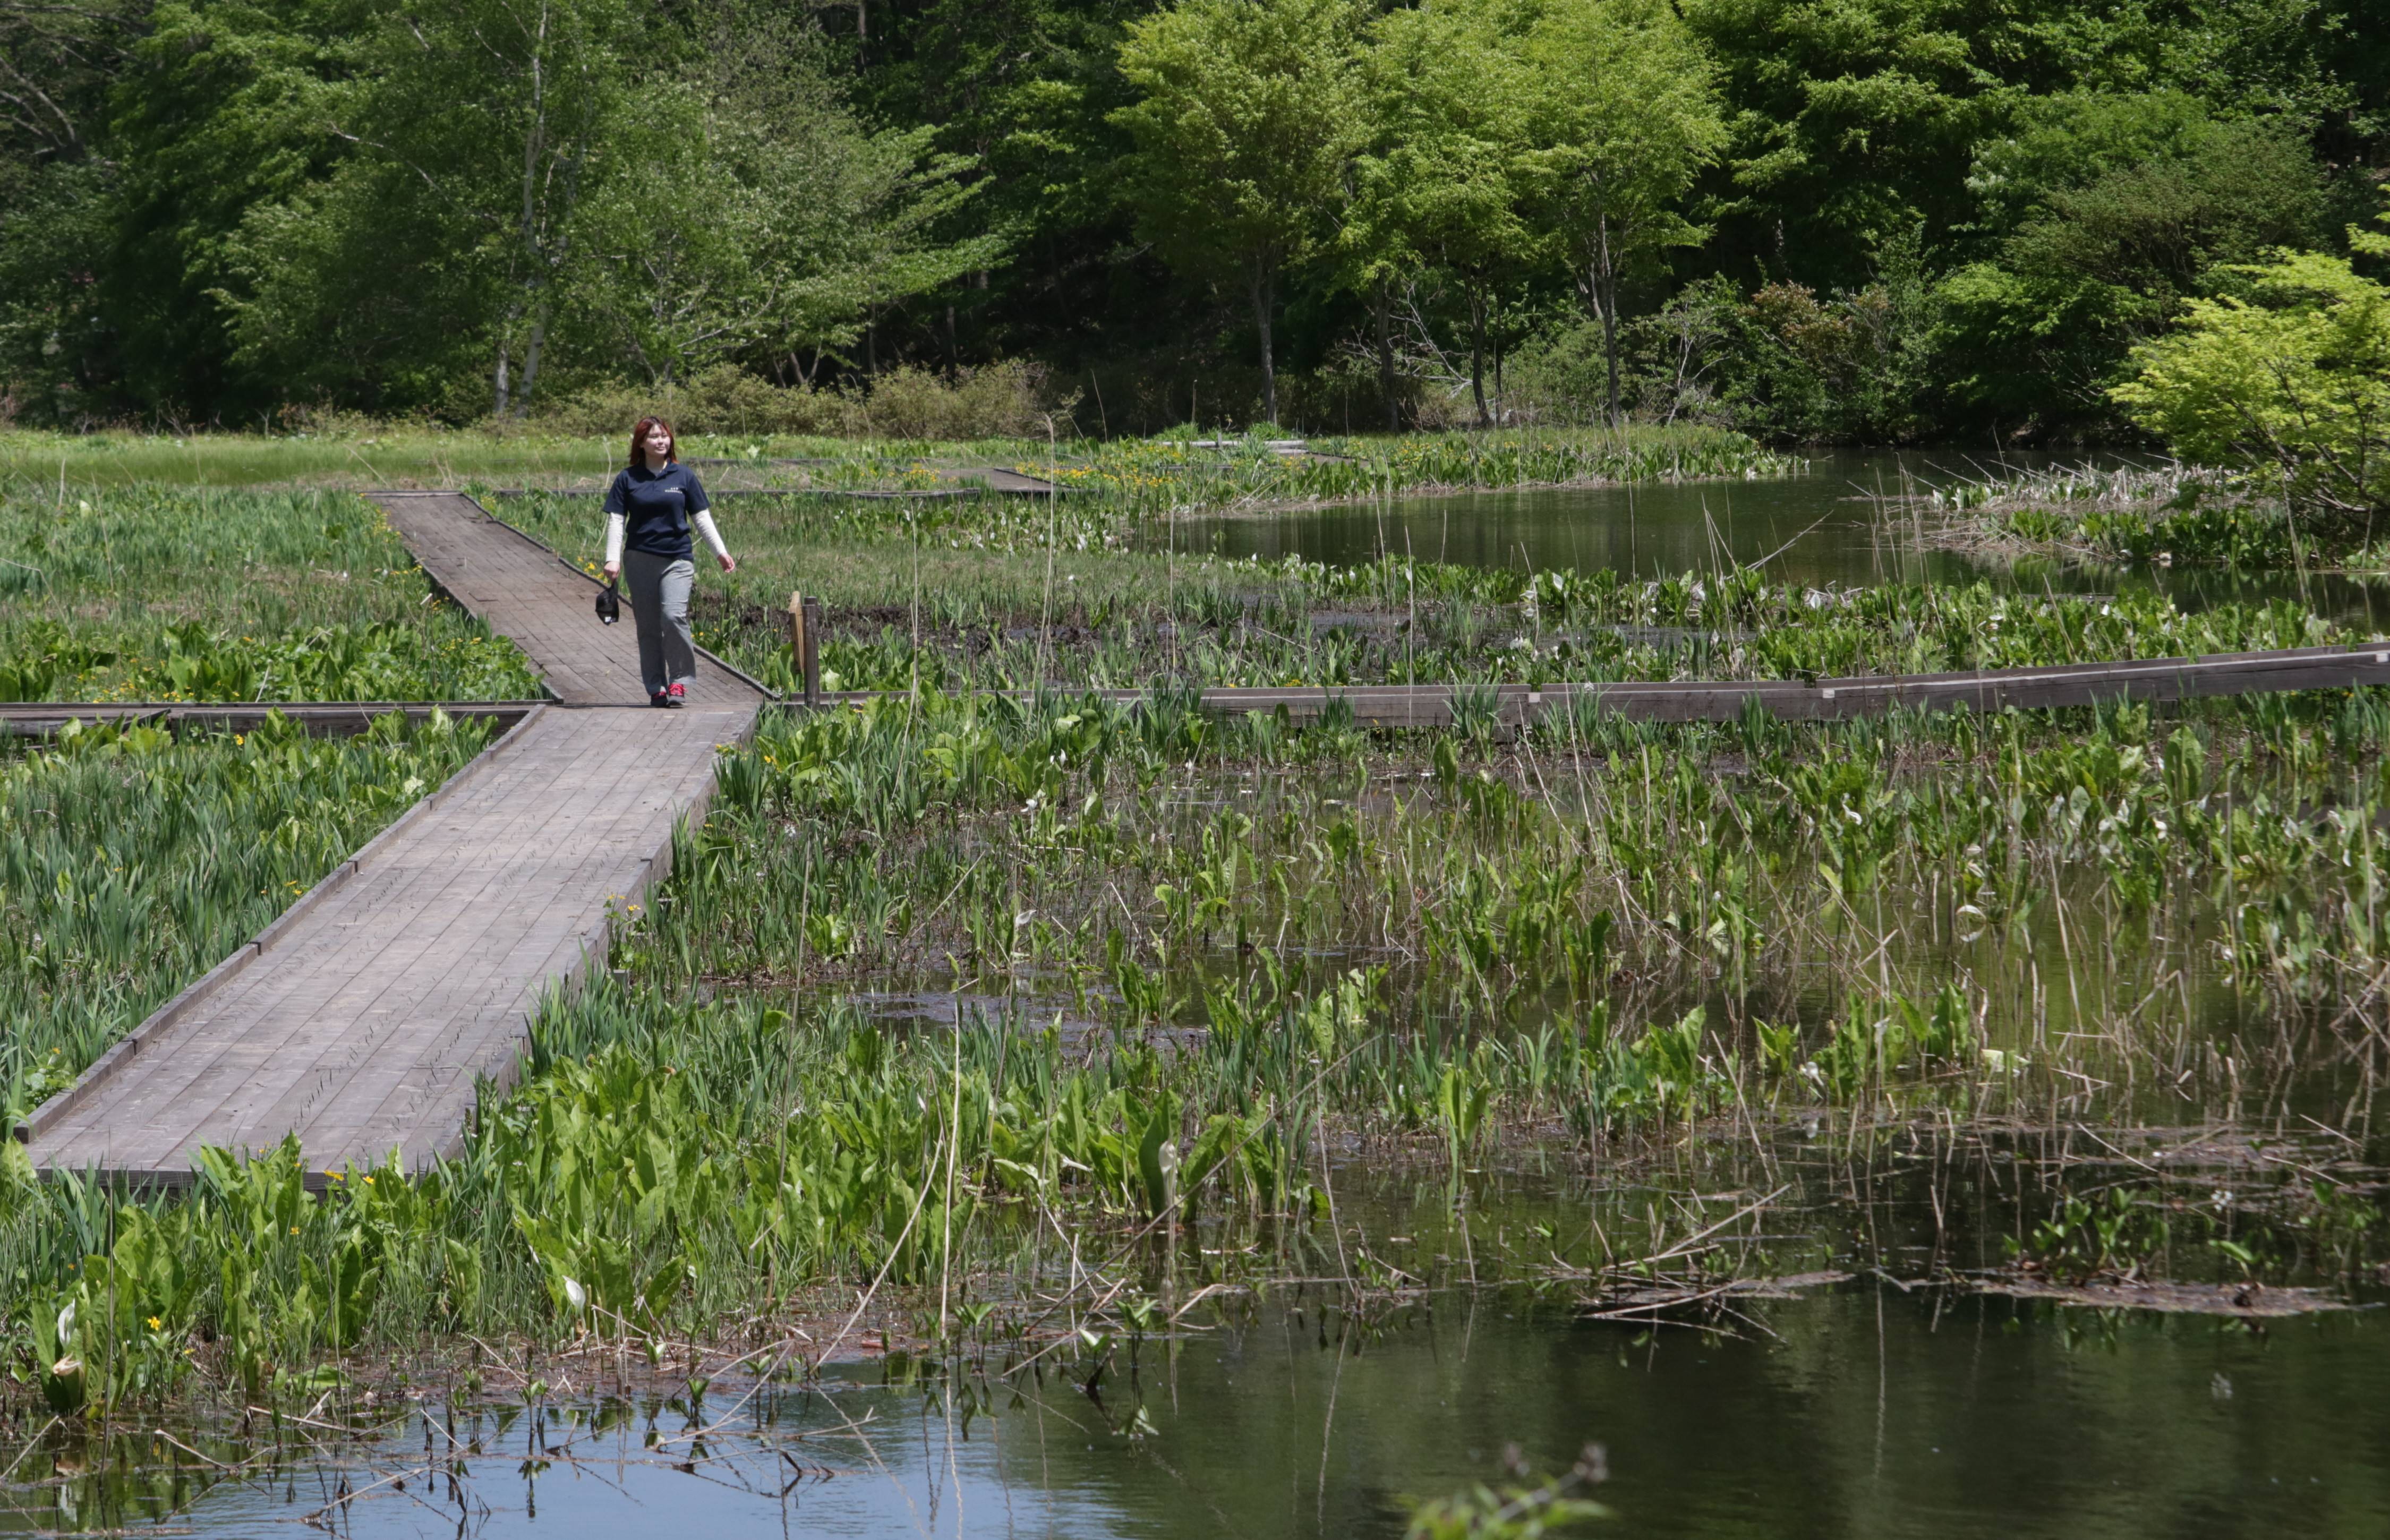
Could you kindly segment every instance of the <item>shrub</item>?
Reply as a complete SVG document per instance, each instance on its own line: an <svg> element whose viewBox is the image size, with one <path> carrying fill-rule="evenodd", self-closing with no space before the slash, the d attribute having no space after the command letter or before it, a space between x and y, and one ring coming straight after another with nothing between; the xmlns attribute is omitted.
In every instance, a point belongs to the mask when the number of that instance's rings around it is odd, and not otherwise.
<svg viewBox="0 0 2390 1540"><path fill-rule="evenodd" d="M930 370L904 366L879 376L854 409L862 431L880 437L956 440L1023 437L1041 431L1040 396L1045 376L1040 366L1017 361L999 361L976 369L964 370L948 379Z"/></svg>
<svg viewBox="0 0 2390 1540"><path fill-rule="evenodd" d="M946 440L1022 437L1040 430L1043 369L1019 361L1000 361L949 376L907 366L895 368L857 388L824 390L779 386L735 366L719 366L681 383L650 388L621 383L597 386L552 403L538 414L541 426L567 434L601 437L623 433L643 414L663 415L683 434L842 436Z"/></svg>
<svg viewBox="0 0 2390 1540"><path fill-rule="evenodd" d="M2110 392L2139 424L2162 435L2186 458L2265 469L2277 478L2297 521L2321 542L2332 547L2371 542L2390 510L2390 288L2359 276L2346 260L2320 253L2283 251L2270 263L2230 269L2250 281L2249 295L2193 301L2173 331L2135 350L2138 377ZM2367 255L2390 255L2390 238L2351 230L2352 246Z"/></svg>
<svg viewBox="0 0 2390 1540"><path fill-rule="evenodd" d="M598 385L549 404L538 413L541 426L568 435L603 437L625 433L641 415L662 415L685 434L834 434L852 430L850 403L836 391L778 387L735 366L722 366L697 376L685 384L646 387L620 383Z"/></svg>

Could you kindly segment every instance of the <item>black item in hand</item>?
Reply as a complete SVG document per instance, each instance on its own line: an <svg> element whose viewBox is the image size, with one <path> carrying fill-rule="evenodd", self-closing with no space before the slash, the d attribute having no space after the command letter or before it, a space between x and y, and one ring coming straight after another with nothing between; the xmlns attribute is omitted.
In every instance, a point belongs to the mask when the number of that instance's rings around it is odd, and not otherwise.
<svg viewBox="0 0 2390 1540"><path fill-rule="evenodd" d="M621 606L617 587L617 580L610 578L604 589L597 596L595 607L597 617L602 624L610 625L617 623L621 617Z"/></svg>

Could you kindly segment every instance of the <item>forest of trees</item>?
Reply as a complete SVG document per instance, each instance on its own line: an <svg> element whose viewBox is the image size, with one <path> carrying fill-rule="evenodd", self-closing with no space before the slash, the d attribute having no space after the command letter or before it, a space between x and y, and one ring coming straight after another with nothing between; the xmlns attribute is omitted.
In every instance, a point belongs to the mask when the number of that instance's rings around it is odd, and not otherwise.
<svg viewBox="0 0 2390 1540"><path fill-rule="evenodd" d="M2187 314L2261 286L2251 265L2285 250L2383 265L2361 231L2382 208L2390 148L2390 28L2358 0L0 0L0 416L27 424L273 425L292 405L467 421L533 417L579 392L739 373L784 387L863 392L887 372L1029 365L1095 429L1267 420L1321 428L1638 417L1725 422L1781 440L2073 442L2116 435L2127 354Z"/></svg>

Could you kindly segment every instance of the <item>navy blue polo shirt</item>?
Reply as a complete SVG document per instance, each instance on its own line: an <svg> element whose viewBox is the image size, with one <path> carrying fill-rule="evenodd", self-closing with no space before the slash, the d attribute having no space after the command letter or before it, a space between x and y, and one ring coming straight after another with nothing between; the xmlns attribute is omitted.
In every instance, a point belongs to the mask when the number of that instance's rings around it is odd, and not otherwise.
<svg viewBox="0 0 2390 1540"><path fill-rule="evenodd" d="M698 478L687 466L670 462L660 471L649 471L644 461L619 473L606 494L604 512L626 516L626 548L686 560L693 556L691 516L711 507Z"/></svg>

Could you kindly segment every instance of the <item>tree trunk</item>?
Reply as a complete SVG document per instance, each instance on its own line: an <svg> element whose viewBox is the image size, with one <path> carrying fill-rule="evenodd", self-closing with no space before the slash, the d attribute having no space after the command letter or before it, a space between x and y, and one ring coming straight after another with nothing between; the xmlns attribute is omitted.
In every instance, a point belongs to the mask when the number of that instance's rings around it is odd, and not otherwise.
<svg viewBox="0 0 2390 1540"><path fill-rule="evenodd" d="M1618 426L1620 413L1620 369L1615 307L1613 302L1604 305L1602 317L1605 349L1607 375L1606 424L1613 430Z"/></svg>
<svg viewBox="0 0 2390 1540"><path fill-rule="evenodd" d="M1472 284L1470 290L1469 306L1471 321L1471 390L1479 428L1489 427L1491 421L1484 388L1485 331L1490 296L1484 285Z"/></svg>
<svg viewBox="0 0 2390 1540"><path fill-rule="evenodd" d="M1274 296L1274 270L1266 258L1257 258L1252 267L1252 295L1258 335L1264 390L1264 417L1274 425L1278 419L1278 410L1271 318Z"/></svg>
<svg viewBox="0 0 2390 1540"><path fill-rule="evenodd" d="M1396 392L1394 357L1391 336L1391 300L1389 280L1381 276L1373 292L1372 303L1376 348L1381 387L1388 433L1400 432L1400 407Z"/></svg>
<svg viewBox="0 0 2390 1540"><path fill-rule="evenodd" d="M502 329L497 346L493 376L494 396L493 417L495 421L503 422L508 415L510 391L508 343L506 331Z"/></svg>
<svg viewBox="0 0 2390 1540"><path fill-rule="evenodd" d="M541 162L546 151L545 49L548 18L547 7L541 6L535 44L530 61L531 83L530 122L523 147L519 233L523 250L523 305L508 317L507 333L527 307L534 318L520 394L527 397L535 378L544 332L545 306L540 295L543 251L538 220ZM503 421L511 410L504 379L507 342L501 342L497 416Z"/></svg>
<svg viewBox="0 0 2390 1540"><path fill-rule="evenodd" d="M1607 382L1606 387L1605 425L1615 430L1619 417L1619 361L1617 339L1616 276L1604 212L1597 217L1596 259L1592 277L1604 339Z"/></svg>
<svg viewBox="0 0 2390 1540"><path fill-rule="evenodd" d="M547 319L546 307L543 303L534 314L530 337L528 340L518 398L518 411L527 412L534 392L544 351L546 327Z"/></svg>

